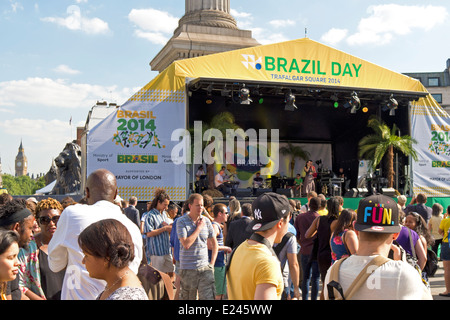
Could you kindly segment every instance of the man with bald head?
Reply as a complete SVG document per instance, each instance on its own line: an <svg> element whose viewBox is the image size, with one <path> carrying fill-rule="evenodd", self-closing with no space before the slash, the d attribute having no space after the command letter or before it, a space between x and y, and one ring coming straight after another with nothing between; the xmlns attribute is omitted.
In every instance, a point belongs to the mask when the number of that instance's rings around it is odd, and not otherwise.
<svg viewBox="0 0 450 320"><path fill-rule="evenodd" d="M57 272L66 269L61 295L61 300L94 300L105 288L106 282L89 277L88 273L83 263L84 255L78 244L78 236L85 228L95 222L106 219L116 219L126 226L133 238L135 258L129 266L137 275L143 252L143 241L138 227L122 213L121 208L113 203L118 191L115 175L104 169L100 169L91 173L87 179L86 192L87 204L78 204L67 207L63 212L58 222L57 229L48 245L50 270Z"/></svg>

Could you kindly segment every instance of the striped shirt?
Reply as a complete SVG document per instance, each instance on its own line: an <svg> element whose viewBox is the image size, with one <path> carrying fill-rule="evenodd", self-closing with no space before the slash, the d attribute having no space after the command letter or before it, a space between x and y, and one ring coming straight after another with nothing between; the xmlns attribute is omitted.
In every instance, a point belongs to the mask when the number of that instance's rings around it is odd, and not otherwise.
<svg viewBox="0 0 450 320"><path fill-rule="evenodd" d="M180 246L180 269L186 269L195 270L206 266L209 264L207 243L208 238L214 238L214 232L210 219L204 218L206 223L199 235L190 248L186 249L182 246ZM179 239L188 237L196 230L197 226L188 213L177 220L177 229L176 231Z"/></svg>
<svg viewBox="0 0 450 320"><path fill-rule="evenodd" d="M162 256L167 255L171 253L170 241L170 237L169 232L165 231L160 234L152 237L145 237L146 245L146 254L148 257L153 255L156 256ZM144 234L159 229L163 227L162 223L165 222L168 224L172 223L167 219L166 214L161 214L157 209L153 209L147 213L144 218Z"/></svg>

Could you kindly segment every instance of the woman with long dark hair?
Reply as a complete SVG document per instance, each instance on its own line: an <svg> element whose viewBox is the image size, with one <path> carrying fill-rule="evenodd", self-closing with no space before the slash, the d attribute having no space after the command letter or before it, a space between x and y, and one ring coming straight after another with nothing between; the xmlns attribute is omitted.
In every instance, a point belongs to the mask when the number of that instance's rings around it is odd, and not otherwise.
<svg viewBox="0 0 450 320"><path fill-rule="evenodd" d="M331 250L332 262L333 263L342 258L348 257L356 252L358 248L359 242L355 231L353 225L356 220L356 215L355 211L348 209L344 209L339 216L334 231L331 236L330 243Z"/></svg>
<svg viewBox="0 0 450 320"><path fill-rule="evenodd" d="M14 280L17 276L19 271L19 267L20 263L17 257L19 252L19 236L15 231L10 231L0 230L0 300L6 300L6 286L7 282Z"/></svg>
<svg viewBox="0 0 450 320"><path fill-rule="evenodd" d="M322 282L323 284L328 269L332 264L330 241L331 234L334 230L339 216L340 203L338 198L332 197L327 202L327 206L328 214L325 216L320 216L315 219L306 233L306 238L312 238L317 232L317 243L314 245L317 246L317 251L316 255L320 273ZM321 299L323 299L323 289L321 295Z"/></svg>

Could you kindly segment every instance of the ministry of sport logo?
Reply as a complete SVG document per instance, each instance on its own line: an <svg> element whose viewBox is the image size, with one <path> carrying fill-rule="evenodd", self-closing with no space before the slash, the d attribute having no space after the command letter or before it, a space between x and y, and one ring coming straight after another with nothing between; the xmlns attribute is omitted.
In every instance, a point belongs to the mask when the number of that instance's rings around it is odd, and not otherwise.
<svg viewBox="0 0 450 320"><path fill-rule="evenodd" d="M262 57L258 57L260 58L256 59L255 55L242 54L244 61L242 61L243 64L248 70L250 66L251 67L256 70L261 70L262 68Z"/></svg>

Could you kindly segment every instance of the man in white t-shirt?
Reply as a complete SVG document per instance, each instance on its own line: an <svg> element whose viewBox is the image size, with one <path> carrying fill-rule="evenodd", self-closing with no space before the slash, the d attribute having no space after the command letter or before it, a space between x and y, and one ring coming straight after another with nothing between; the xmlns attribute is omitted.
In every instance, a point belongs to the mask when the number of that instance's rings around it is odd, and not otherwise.
<svg viewBox="0 0 450 320"><path fill-rule="evenodd" d="M127 216L123 214L119 206L115 205L113 202L117 194L116 178L112 173L104 169L100 169L90 174L87 180L86 193L88 205L77 204L67 207L63 212L58 222L57 228L48 246L49 256L49 267L54 273L66 269L61 295L61 300L95 300L100 293L105 289L106 281L90 278L83 262L84 255L78 244L78 236L85 228L95 222L106 219L116 219L125 225L131 234L133 241L135 258L129 266L131 270L137 274L143 255L143 240L138 227Z"/></svg>
<svg viewBox="0 0 450 320"><path fill-rule="evenodd" d="M396 203L392 198L382 195L373 195L361 200L357 212L357 220L355 226L358 235L359 245L357 252L341 262L337 279L332 279L333 268L337 267L338 262L331 266L326 275L324 289L324 295L326 299L330 298L329 293L335 293L336 298L341 299L340 294L330 286L332 280L339 283L346 299L355 300L428 300L432 299L430 291L423 283L420 273L406 262L387 259L393 241L400 231L398 208ZM348 289L366 265L378 256L387 261L379 266L370 266L366 271L371 274L363 284L349 297Z"/></svg>
<svg viewBox="0 0 450 320"><path fill-rule="evenodd" d="M225 195L230 195L230 189L226 184L226 182L228 181L224 180L225 172L222 168L216 175L215 178L215 187Z"/></svg>

